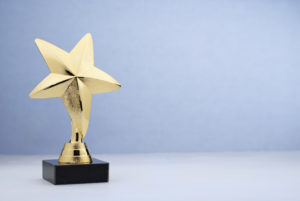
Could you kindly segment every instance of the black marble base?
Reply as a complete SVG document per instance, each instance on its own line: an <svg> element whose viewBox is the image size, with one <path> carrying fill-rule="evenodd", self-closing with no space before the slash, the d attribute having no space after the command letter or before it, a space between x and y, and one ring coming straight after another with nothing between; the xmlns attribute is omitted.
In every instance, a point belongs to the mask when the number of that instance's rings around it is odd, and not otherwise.
<svg viewBox="0 0 300 201"><path fill-rule="evenodd" d="M43 178L48 181L54 184L66 184L85 183L104 182L108 182L109 176L109 163L93 158L93 163L89 164L69 165L60 165L57 160L43 160Z"/></svg>

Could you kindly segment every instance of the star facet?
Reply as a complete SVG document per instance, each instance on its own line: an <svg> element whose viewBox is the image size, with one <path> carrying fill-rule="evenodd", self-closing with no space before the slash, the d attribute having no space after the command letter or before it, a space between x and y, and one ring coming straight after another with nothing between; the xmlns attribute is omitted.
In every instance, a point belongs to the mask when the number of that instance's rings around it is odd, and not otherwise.
<svg viewBox="0 0 300 201"><path fill-rule="evenodd" d="M50 74L34 88L30 95L31 98L47 98L60 97L62 100L71 118L72 124L72 139L79 135L80 139L81 139L85 136L88 126L90 114L91 102L91 94L107 92L119 89L121 86L114 78L94 66L93 44L91 34L87 33L72 50L70 53L68 53L54 45L40 39L36 39L35 41L50 70Z"/></svg>

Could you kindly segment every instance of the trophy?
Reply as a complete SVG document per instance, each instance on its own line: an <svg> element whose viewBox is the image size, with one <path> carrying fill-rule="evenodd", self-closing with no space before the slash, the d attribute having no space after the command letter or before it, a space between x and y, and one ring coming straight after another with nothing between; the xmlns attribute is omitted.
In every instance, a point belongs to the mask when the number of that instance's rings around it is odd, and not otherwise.
<svg viewBox="0 0 300 201"><path fill-rule="evenodd" d="M108 182L109 170L109 163L93 158L90 155L86 145L82 140L86 134L89 122L91 105L92 94L107 92L119 89L121 86L116 80L106 73L94 66L93 42L91 36L88 32L69 53L43 40L39 39L35 40L36 44L47 64L50 71L50 74L36 86L30 94L30 98L49 98L60 97L65 105L71 119L72 133L71 139L64 146L58 160L43 160L43 178L48 181L54 184L86 183L95 182Z"/></svg>

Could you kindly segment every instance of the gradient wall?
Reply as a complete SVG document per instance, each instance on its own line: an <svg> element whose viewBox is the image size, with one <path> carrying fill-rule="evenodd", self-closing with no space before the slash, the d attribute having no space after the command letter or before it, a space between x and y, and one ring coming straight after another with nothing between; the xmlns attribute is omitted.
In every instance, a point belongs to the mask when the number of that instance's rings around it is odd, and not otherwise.
<svg viewBox="0 0 300 201"><path fill-rule="evenodd" d="M300 148L300 6L297 1L194 1L176 0L168 1L142 0L70 1L65 0L47 1L6 1L0 0L0 92L0 154L59 154L64 143L69 140L71 133L70 119L60 99L29 99L29 93L49 72L47 66L34 43L34 38L40 38L50 42L69 52L83 35L89 32L93 35L95 54L95 65L111 75L124 86L119 91L93 95L90 125L85 140L92 153L160 152L232 151L291 150Z"/></svg>

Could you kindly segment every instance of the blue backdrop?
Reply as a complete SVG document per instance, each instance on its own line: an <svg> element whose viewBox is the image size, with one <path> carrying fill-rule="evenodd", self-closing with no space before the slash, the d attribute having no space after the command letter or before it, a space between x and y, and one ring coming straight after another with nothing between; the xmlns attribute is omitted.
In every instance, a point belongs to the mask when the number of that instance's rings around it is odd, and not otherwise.
<svg viewBox="0 0 300 201"><path fill-rule="evenodd" d="M0 153L23 154L59 154L64 143L69 140L71 133L70 119L60 99L29 99L28 94L49 72L47 66L34 43L34 38L42 38L69 52L85 33L91 32L94 41L95 57L95 65L116 78L124 86L119 90L114 92L94 95L92 102L91 120L85 140L91 153L220 151L277 150L300 149L300 5L295 1L198 1L173 0L167 1L116 0L72 1L63 0L49 1L32 0L26 1L0 0L0 59L1 63L0 82Z"/></svg>

